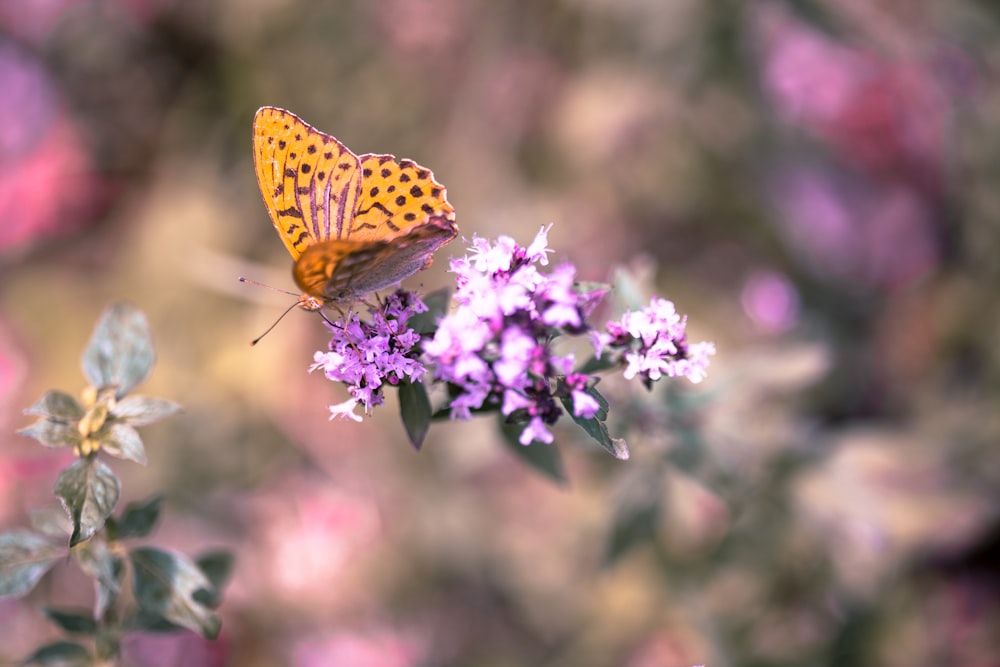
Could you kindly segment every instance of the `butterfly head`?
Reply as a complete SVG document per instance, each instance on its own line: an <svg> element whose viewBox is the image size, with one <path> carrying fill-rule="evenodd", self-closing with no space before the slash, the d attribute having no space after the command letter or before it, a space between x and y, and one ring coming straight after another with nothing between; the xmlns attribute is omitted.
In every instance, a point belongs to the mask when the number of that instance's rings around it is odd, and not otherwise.
<svg viewBox="0 0 1000 667"><path fill-rule="evenodd" d="M305 293L304 293L299 296L297 305L303 309L309 311L320 311L327 303L327 301Z"/></svg>

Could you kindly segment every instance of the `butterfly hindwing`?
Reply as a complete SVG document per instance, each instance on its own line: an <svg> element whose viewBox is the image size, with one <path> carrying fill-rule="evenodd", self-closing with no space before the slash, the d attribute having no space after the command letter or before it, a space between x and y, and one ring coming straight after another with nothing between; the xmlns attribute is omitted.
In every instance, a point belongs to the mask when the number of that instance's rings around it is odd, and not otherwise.
<svg viewBox="0 0 1000 667"><path fill-rule="evenodd" d="M397 283L431 264L433 252L455 236L455 230L442 219L435 218L403 235L389 240L375 241L332 240L315 244L307 249L296 263L293 272L296 283L305 293L318 298L333 301L353 299Z"/></svg>

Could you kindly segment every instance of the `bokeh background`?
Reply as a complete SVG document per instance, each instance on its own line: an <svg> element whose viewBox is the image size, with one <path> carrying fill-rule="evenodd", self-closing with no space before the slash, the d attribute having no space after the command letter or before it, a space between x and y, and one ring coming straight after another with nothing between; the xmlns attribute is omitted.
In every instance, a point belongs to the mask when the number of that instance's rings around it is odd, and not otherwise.
<svg viewBox="0 0 1000 667"><path fill-rule="evenodd" d="M0 1L0 530L27 525L29 509L51 504L54 477L69 459L13 433L31 421L20 413L48 388L82 389L78 358L104 305L127 299L148 313L160 361L141 393L178 400L186 413L145 430L149 467L115 463L127 501L165 492L165 518L152 541L193 554L225 546L238 555L217 643L185 635L131 637L129 665L578 666L1000 665L1000 447L1000 300L1000 89L1000 12L994 0L507 0L221 0ZM326 339L318 317L294 312L256 348L248 347L292 298L236 282L239 275L291 289L289 262L260 201L251 163L249 122L260 105L285 106L360 152L392 152L429 166L447 187L463 236L509 234L525 244L549 222L557 259L574 262L585 280L613 280L615 267L628 266L627 293L664 295L690 316L690 336L718 344L708 382L665 381L651 394L610 377L601 387L612 401L611 431L628 439L633 458L617 462L568 422L556 434L567 480L557 484L511 456L493 420L435 424L420 454L409 447L392 401L362 424L327 421L327 406L345 395L306 367ZM25 600L0 602L0 655L13 660L55 634L40 612L43 604L91 604L86 580L67 562ZM429 290L448 284L447 257L464 252L458 239L409 284Z"/></svg>

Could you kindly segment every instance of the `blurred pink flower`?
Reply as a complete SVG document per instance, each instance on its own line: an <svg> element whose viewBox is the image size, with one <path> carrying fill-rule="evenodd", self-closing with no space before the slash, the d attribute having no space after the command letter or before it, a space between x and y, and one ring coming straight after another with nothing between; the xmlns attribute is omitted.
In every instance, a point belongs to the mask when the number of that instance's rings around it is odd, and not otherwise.
<svg viewBox="0 0 1000 667"><path fill-rule="evenodd" d="M892 289L910 283L936 266L939 256L933 213L915 191L902 185L879 188L864 180L813 167L800 167L780 174L773 195L785 238L812 271L856 284Z"/></svg>
<svg viewBox="0 0 1000 667"><path fill-rule="evenodd" d="M661 630L646 638L632 653L625 663L625 667L662 667L668 665L686 666L691 664L690 635L680 628L676 628L672 630Z"/></svg>
<svg viewBox="0 0 1000 667"><path fill-rule="evenodd" d="M310 640L300 643L295 650L294 665L298 667L331 667L343 665L353 667L408 667L419 663L423 651L415 640L406 638L387 630L381 630L373 632L357 633L341 632L319 639Z"/></svg>
<svg viewBox="0 0 1000 667"><path fill-rule="evenodd" d="M12 403L17 397L17 392L21 387L25 377L27 363L23 353L13 342L4 327L0 325L0 427L6 427L6 416L11 413Z"/></svg>
<svg viewBox="0 0 1000 667"><path fill-rule="evenodd" d="M741 302L745 313L761 330L771 333L785 332L796 325L799 315L799 303L798 294L792 282L784 275L770 271L756 271L748 277L742 291Z"/></svg>
<svg viewBox="0 0 1000 667"><path fill-rule="evenodd" d="M798 21L765 12L760 19L764 85L779 117L820 137L843 159L870 174L886 180L903 180L922 190L938 194L943 176L946 131L952 118L950 95L953 87L944 66L957 58L943 50L939 57L918 58L909 55L893 57L838 42Z"/></svg>
<svg viewBox="0 0 1000 667"><path fill-rule="evenodd" d="M33 41L40 41L46 38L62 17L65 12L75 6L79 6L83 4L82 0L33 0L29 2L22 2L10 1L0 3L0 26L9 33Z"/></svg>
<svg viewBox="0 0 1000 667"><path fill-rule="evenodd" d="M465 35L466 5L460 0L384 0L380 2L364 4L373 12L377 24L385 38L382 46L387 46L394 50L407 61L414 59L421 60L454 55Z"/></svg>
<svg viewBox="0 0 1000 667"><path fill-rule="evenodd" d="M347 587L346 577L359 564L365 562L363 555L378 536L378 510L368 498L341 491L313 488L300 482L291 484L292 488L262 497L257 506L258 522L264 531L262 538L253 541L259 547L246 555L247 570L261 573L260 583L274 595L296 606L312 607L315 612L350 597L345 590L334 600L330 592ZM264 593L250 593L259 596Z"/></svg>
<svg viewBox="0 0 1000 667"><path fill-rule="evenodd" d="M189 631L182 631L168 634L158 633L133 633L126 635L123 641L123 665L149 667L221 667L228 664L229 647L224 635L215 640L209 640Z"/></svg>
<svg viewBox="0 0 1000 667"><path fill-rule="evenodd" d="M0 25L6 32L32 42L39 43L47 39L61 22L71 20L76 16L89 12L94 14L99 6L101 10L107 11L110 4L113 9L123 9L133 21L147 23L169 4L173 4L177 0L120 0L116 2L94 3L81 0L32 0L24 2L13 0L0 2Z"/></svg>
<svg viewBox="0 0 1000 667"><path fill-rule="evenodd" d="M24 248L42 238L74 229L90 219L99 196L99 183L79 132L63 111L49 75L40 63L16 49L0 45L0 90L4 91L4 104L0 106L0 253Z"/></svg>

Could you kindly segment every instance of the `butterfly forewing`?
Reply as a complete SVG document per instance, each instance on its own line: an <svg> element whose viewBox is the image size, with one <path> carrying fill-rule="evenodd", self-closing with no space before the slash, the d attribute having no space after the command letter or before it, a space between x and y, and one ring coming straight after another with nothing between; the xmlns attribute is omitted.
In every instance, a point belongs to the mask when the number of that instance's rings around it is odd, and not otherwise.
<svg viewBox="0 0 1000 667"><path fill-rule="evenodd" d="M365 154L359 157L363 177L361 194L350 237L357 240L382 239L405 234L410 230L427 223L431 217L440 218L439 224L452 225L455 216L454 209L447 201L445 188L434 180L432 172L410 160L402 159L398 163L392 155Z"/></svg>
<svg viewBox="0 0 1000 667"><path fill-rule="evenodd" d="M329 135L315 129L290 112L272 107L263 107L256 113L253 132L255 168L261 192L272 221L290 254L296 260L307 247L319 241L342 237L349 228L358 200L361 178L358 158L345 146Z"/></svg>

